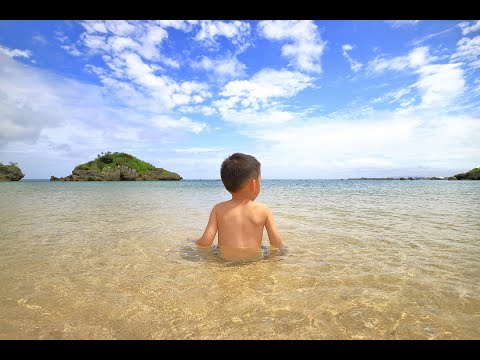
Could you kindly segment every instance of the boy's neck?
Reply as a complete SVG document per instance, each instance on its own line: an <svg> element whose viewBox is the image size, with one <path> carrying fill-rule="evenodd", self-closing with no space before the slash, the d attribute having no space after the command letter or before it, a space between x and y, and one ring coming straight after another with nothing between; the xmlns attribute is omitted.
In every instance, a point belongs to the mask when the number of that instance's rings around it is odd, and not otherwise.
<svg viewBox="0 0 480 360"><path fill-rule="evenodd" d="M232 201L245 202L251 201L251 195L246 193L241 192L239 193L232 193Z"/></svg>

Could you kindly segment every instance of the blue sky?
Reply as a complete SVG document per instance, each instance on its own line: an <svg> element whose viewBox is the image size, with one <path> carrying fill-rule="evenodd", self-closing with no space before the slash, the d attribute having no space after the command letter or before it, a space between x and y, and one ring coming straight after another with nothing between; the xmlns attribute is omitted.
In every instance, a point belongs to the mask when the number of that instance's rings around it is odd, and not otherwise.
<svg viewBox="0 0 480 360"><path fill-rule="evenodd" d="M75 165L89 161L102 151L124 151L160 167L177 172L187 179L218 179L220 163L232 152L253 154L262 164L263 178L342 178L364 176L448 176L480 165L480 21L399 21L285 21L118 21L0 21L0 162L16 161L29 179L68 175Z"/></svg>

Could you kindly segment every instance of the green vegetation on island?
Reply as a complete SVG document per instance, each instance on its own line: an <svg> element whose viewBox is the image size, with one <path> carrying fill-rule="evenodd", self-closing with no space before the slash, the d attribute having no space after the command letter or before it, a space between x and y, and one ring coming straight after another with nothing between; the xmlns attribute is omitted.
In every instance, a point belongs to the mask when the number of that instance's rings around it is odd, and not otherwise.
<svg viewBox="0 0 480 360"><path fill-rule="evenodd" d="M478 167L471 170L466 173L461 173L453 176L458 180L480 180L480 167Z"/></svg>
<svg viewBox="0 0 480 360"><path fill-rule="evenodd" d="M15 162L10 162L9 165L5 165L1 163L0 164L0 181L18 181L22 179L25 176Z"/></svg>
<svg viewBox="0 0 480 360"><path fill-rule="evenodd" d="M162 168L158 168L149 163L143 161L129 154L116 152L112 153L110 152L102 153L93 160L75 167L71 174L63 178L51 177L50 181L136 181L175 180L182 180L181 176L175 173Z"/></svg>

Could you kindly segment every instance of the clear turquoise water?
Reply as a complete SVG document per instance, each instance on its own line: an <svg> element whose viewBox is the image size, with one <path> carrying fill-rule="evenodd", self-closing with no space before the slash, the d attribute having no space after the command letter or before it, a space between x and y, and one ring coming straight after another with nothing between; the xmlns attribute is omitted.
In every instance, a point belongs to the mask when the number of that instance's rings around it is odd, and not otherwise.
<svg viewBox="0 0 480 360"><path fill-rule="evenodd" d="M259 200L271 206L288 253L280 254L270 251L264 260L242 264L230 263L216 257L213 251L197 249L185 238L201 236L213 205L230 197L219 181L143 182L69 182L25 181L0 184L0 339L400 339L480 339L480 182L444 181L263 180Z"/></svg>

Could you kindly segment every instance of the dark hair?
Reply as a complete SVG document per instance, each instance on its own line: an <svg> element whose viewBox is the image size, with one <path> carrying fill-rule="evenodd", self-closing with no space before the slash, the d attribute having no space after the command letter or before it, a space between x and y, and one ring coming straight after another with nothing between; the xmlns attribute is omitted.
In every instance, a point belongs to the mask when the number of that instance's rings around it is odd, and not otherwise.
<svg viewBox="0 0 480 360"><path fill-rule="evenodd" d="M222 164L220 172L222 181L227 190L232 193L240 189L243 184L251 178L258 179L261 163L253 156L240 153L234 153L225 159Z"/></svg>

